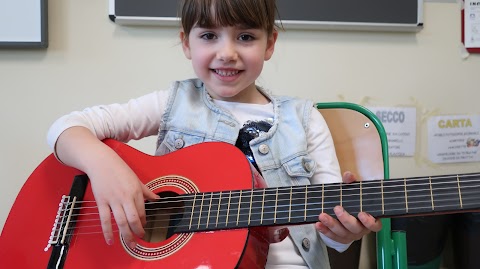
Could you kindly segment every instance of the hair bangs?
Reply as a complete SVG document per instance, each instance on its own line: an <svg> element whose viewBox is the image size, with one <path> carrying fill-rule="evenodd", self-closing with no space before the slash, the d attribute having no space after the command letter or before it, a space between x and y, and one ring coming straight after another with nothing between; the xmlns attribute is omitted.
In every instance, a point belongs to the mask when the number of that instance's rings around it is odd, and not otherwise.
<svg viewBox="0 0 480 269"><path fill-rule="evenodd" d="M276 9L274 1L268 0L237 0L233 1L227 0L186 0L182 9L182 23L185 33L189 33L193 27L197 26L207 28L212 28L220 26L238 26L248 28L265 29L269 34L273 31L274 23L274 16Z"/></svg>

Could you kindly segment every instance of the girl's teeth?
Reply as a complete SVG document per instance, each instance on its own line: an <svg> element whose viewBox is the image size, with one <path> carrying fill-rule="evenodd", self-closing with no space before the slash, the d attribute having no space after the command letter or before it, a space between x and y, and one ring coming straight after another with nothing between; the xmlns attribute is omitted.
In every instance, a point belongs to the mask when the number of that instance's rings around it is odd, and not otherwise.
<svg viewBox="0 0 480 269"><path fill-rule="evenodd" d="M227 71L219 70L215 70L216 73L222 76L231 76L235 75L239 73L239 71Z"/></svg>

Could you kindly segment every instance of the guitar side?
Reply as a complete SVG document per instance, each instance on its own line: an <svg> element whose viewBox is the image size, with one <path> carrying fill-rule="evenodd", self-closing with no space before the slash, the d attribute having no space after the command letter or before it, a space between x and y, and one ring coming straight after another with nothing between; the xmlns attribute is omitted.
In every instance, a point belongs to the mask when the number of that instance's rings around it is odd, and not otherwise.
<svg viewBox="0 0 480 269"><path fill-rule="evenodd" d="M138 247L133 252L124 246L117 231L114 245L108 246L105 242L99 226L94 230L81 222L86 218L82 215L79 219L75 229L79 233L72 238L65 264L65 269L87 268L197 268L202 265L212 268L263 268L268 250L268 243L259 236L253 236L249 229L242 229L174 235L159 242L148 242L138 238ZM222 143L203 143L164 156L156 157L145 154L114 140L108 140L104 142L117 152L129 165L141 180L155 192L167 191L182 194L192 192L206 192L222 190L249 189L254 187L250 166L243 154L230 145ZM23 186L10 212L0 237L0 268L46 268L50 255L51 249L45 251L62 195L68 194L73 178L81 172L58 162L52 154L38 166ZM94 198L90 187L87 187L84 200L93 202Z"/></svg>

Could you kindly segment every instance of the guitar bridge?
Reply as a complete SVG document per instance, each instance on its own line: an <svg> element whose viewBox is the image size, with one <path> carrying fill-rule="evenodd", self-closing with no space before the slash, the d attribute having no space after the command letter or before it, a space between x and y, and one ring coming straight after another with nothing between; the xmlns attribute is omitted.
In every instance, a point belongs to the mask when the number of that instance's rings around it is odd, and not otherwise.
<svg viewBox="0 0 480 269"><path fill-rule="evenodd" d="M63 224L65 223L67 218L68 206L70 202L70 196L63 195L59 204L59 206L55 219L49 239L47 245L44 249L45 253L52 245L59 243L60 239L60 238L65 237L61 235L62 231Z"/></svg>
<svg viewBox="0 0 480 269"><path fill-rule="evenodd" d="M88 177L85 175L79 175L74 177L73 183L68 196L62 196L57 213L47 245L44 250L47 251L52 245L53 247L47 267L47 269L63 269L69 247L69 244L74 232L75 225L88 182Z"/></svg>

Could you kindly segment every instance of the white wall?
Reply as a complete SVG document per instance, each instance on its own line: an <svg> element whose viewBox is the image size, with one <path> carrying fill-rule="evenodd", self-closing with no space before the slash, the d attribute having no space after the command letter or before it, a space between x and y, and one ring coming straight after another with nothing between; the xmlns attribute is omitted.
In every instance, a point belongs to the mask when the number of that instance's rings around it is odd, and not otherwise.
<svg viewBox="0 0 480 269"><path fill-rule="evenodd" d="M178 44L177 28L125 27L116 25L108 19L108 2L95 0L49 0L49 48L45 50L0 50L0 172L0 230L17 194L30 173L50 152L45 141L46 130L54 120L65 113L91 105L123 101L157 89L163 89L173 80L191 77L193 73ZM319 31L289 31L281 33L274 58L267 64L259 83L279 93L307 97L317 101L337 101L342 100L359 103L371 97L369 105L393 106L398 105L417 105L420 113L437 109L442 114L479 113L480 87L480 55L472 55L464 61L460 56L460 11L457 3L429 3L425 4L425 28L419 33L383 33ZM421 161L426 155L425 123L421 122L418 129L419 141L417 158L391 158L391 177L468 172L478 170L478 163L434 166ZM146 142L133 144L150 153L155 145L151 139Z"/></svg>

